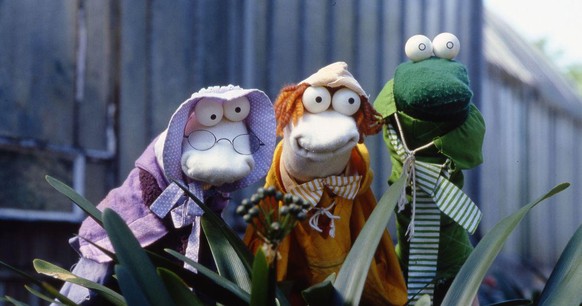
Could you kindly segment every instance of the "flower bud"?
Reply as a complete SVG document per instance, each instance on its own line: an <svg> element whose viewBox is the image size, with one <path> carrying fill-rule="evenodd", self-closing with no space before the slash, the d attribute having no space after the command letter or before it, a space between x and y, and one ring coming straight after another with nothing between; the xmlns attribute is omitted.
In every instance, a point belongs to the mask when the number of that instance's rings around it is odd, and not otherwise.
<svg viewBox="0 0 582 306"><path fill-rule="evenodd" d="M306 219L307 215L305 211L300 211L296 216L296 218L300 221L302 221Z"/></svg>
<svg viewBox="0 0 582 306"><path fill-rule="evenodd" d="M280 206L279 212L281 216L285 216L289 214L289 207L287 206L282 206L281 208Z"/></svg>
<svg viewBox="0 0 582 306"><path fill-rule="evenodd" d="M253 217L257 216L259 215L259 211L258 207L254 206L248 210L248 214L252 216Z"/></svg>
<svg viewBox="0 0 582 306"><path fill-rule="evenodd" d="M243 217L243 220L247 223L251 223L253 218L252 217L251 215L247 214L246 213Z"/></svg>
<svg viewBox="0 0 582 306"><path fill-rule="evenodd" d="M245 206L241 205L239 205L236 209L236 214L241 215L241 216L246 214L247 212L247 208Z"/></svg>

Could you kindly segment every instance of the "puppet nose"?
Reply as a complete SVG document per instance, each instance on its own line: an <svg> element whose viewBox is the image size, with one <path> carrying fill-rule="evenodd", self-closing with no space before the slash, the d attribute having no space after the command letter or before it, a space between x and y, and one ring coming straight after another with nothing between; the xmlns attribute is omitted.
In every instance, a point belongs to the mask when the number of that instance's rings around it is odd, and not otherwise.
<svg viewBox="0 0 582 306"><path fill-rule="evenodd" d="M359 133L355 121L351 116L347 116L332 110L328 110L317 114L305 113L300 119L297 124L293 129L292 135L300 146L308 151L319 152L332 152L344 147L350 143L352 148L357 142L359 138Z"/></svg>

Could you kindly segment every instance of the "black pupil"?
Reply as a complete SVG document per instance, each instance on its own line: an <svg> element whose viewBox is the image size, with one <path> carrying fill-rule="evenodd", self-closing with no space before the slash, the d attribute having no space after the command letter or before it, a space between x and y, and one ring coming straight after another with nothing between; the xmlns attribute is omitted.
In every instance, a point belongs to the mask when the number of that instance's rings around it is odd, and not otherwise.
<svg viewBox="0 0 582 306"><path fill-rule="evenodd" d="M240 113L241 112L241 108L240 107L236 107L235 110L236 113Z"/></svg>
<svg viewBox="0 0 582 306"><path fill-rule="evenodd" d="M215 120L217 118L216 114L213 114L209 117L213 120Z"/></svg>
<svg viewBox="0 0 582 306"><path fill-rule="evenodd" d="M348 103L350 104L354 104L355 101L354 98L349 98Z"/></svg>
<svg viewBox="0 0 582 306"><path fill-rule="evenodd" d="M318 96L319 97L316 97L315 101L318 103L322 102L322 97Z"/></svg>

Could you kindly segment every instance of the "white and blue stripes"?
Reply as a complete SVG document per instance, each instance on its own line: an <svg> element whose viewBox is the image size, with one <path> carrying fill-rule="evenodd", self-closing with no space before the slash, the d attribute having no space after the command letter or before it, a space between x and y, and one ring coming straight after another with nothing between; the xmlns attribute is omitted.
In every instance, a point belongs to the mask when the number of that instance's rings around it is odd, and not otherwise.
<svg viewBox="0 0 582 306"><path fill-rule="evenodd" d="M388 129L388 138L403 164L403 171L402 175L406 175L412 191L412 203L399 202L399 212L408 204L412 205L412 214L410 224L407 233L409 238L408 279L408 299L415 301L423 295L428 294L433 299L434 288L437 269L440 235L441 212L450 217L470 233L475 231L481 219L481 211L461 189L449 181L450 159L441 165L416 160L414 154L418 151L433 145L431 143L411 151L406 147L406 143L400 139L397 131L390 125ZM401 199L407 199L404 193Z"/></svg>

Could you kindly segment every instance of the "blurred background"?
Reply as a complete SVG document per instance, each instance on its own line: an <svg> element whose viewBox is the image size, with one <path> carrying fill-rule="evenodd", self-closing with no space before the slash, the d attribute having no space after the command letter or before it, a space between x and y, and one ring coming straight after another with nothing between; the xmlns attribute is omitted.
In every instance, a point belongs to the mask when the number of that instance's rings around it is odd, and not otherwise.
<svg viewBox="0 0 582 306"><path fill-rule="evenodd" d="M483 165L466 173L465 189L485 213L475 241L503 218L562 181L573 183L571 188L534 209L512 235L484 283L480 296L485 303L512 297L530 297L545 279L567 242L582 221L581 195L582 167L579 162L582 151L582 100L577 82L582 79L581 52L565 42L580 42L578 35L557 27L562 23L579 30L564 12L576 12L573 1L555 0L546 5L542 1L386 0L205 0L193 1L131 0L0 0L0 260L32 273L32 258L43 258L68 269L79 258L66 242L76 233L84 214L45 182L44 175L51 175L69 184L95 204L126 178L135 160L154 137L164 129L176 107L194 92L206 86L234 84L264 90L273 101L283 86L300 81L331 61L345 61L373 101L398 64L405 61L404 44L410 36L421 33L431 38L442 32L453 32L461 41L460 61L468 66L475 103L480 109L487 123ZM391 166L381 134L367 138L375 174L374 191L379 197L386 188ZM22 278L0 268L0 296L11 295L36 306L42 303L24 291ZM258 184L233 194L233 202L223 215L236 230L243 230L242 222L233 214L235 205L262 184Z"/></svg>

